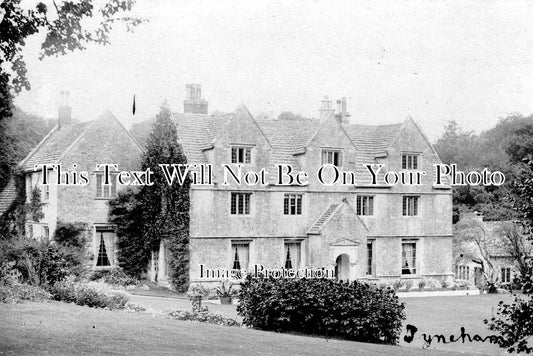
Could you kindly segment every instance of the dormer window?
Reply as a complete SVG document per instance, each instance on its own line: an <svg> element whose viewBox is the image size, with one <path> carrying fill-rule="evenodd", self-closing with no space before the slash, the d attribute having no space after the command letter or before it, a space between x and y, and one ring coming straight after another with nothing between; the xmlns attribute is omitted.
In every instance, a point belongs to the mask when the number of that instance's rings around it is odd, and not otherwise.
<svg viewBox="0 0 533 356"><path fill-rule="evenodd" d="M419 155L415 154L402 154L402 169L411 170L417 170L418 168L418 161Z"/></svg>
<svg viewBox="0 0 533 356"><path fill-rule="evenodd" d="M339 150L322 150L322 165L329 164L331 164L339 168L342 164L341 156L342 152Z"/></svg>
<svg viewBox="0 0 533 356"><path fill-rule="evenodd" d="M247 164L251 163L251 147L233 146L231 148L231 161L232 163L243 164Z"/></svg>

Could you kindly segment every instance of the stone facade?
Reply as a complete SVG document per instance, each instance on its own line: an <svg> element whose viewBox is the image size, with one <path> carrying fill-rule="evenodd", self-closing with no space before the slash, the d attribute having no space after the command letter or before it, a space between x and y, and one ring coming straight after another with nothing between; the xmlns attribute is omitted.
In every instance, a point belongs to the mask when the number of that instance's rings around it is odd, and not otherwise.
<svg viewBox="0 0 533 356"><path fill-rule="evenodd" d="M411 279L414 283L422 279L452 280L452 194L449 186L433 186L433 164L441 162L419 126L410 118L396 125L373 126L349 124L344 113L335 114L333 109L323 115L323 119L257 120L243 106L232 114L222 115L175 114L179 138L190 164L210 164L214 171L214 185L193 185L191 189L190 230L190 281L205 283L216 282L221 278L201 278L200 266L211 270L231 269L237 266L250 268L257 263L269 269L286 267L288 258L293 268L314 267L335 270L339 279L364 279L379 283L390 283L399 279ZM417 169L429 172L418 186L371 184L369 173L362 164L384 163L386 171L403 171L402 160L405 154L416 156ZM228 185L224 185L224 163L236 168L236 162L243 162L243 172L267 170L270 178L267 185L238 185L231 179ZM325 187L314 175L325 159L336 160L340 170L354 172L355 185L337 184ZM276 164L288 164L296 171L308 171L309 185L277 185L273 176ZM358 196L371 197L373 206L371 214L365 215L357 207ZM414 197L417 201L416 213L410 216L403 211L404 197ZM298 214L287 212L286 201L299 196ZM328 152L338 152L338 156L328 156ZM250 199L242 204L239 199Z"/></svg>
<svg viewBox="0 0 533 356"><path fill-rule="evenodd" d="M43 140L20 164L26 174L26 194L28 203L33 189L38 188L41 196L43 218L38 221L27 220L26 233L30 236L41 239L52 239L59 223L82 223L87 227L86 234L88 241L87 251L91 267L98 269L108 269L117 266L116 237L108 219L109 208L108 202L119 190L126 188L121 186L107 187L97 184L97 175L102 176L102 171L96 169L96 164L117 164L119 170L139 170L142 148L115 117L109 112L105 112L96 120L80 123L64 123L59 127L55 127ZM49 170L50 184L42 186L42 172L35 169L35 164L60 164L63 171L88 172L89 185L56 185L54 170ZM100 252L103 239L106 253L105 258Z"/></svg>

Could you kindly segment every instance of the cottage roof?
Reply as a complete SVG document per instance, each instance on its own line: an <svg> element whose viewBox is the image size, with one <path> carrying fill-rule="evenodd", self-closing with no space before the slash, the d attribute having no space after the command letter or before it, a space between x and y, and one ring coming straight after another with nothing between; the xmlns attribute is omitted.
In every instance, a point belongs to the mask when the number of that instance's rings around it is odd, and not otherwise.
<svg viewBox="0 0 533 356"><path fill-rule="evenodd" d="M50 132L28 155L20 164L25 171L34 170L34 164L55 164L68 150L87 130L94 121L88 121L90 122L73 123L64 125L60 127L55 126Z"/></svg>
<svg viewBox="0 0 533 356"><path fill-rule="evenodd" d="M56 125L26 157L19 165L21 166L24 171L33 171L35 164L57 164L65 155L91 128L98 120L115 120L131 138L135 142L138 144L134 137L129 133L115 116L107 109L95 120L83 122L76 122L65 124L60 127Z"/></svg>
<svg viewBox="0 0 533 356"><path fill-rule="evenodd" d="M11 178L8 182L6 186L4 188L0 193L0 216L1 216L7 211L8 211L11 206L15 200L16 198L16 190L15 183L13 178Z"/></svg>

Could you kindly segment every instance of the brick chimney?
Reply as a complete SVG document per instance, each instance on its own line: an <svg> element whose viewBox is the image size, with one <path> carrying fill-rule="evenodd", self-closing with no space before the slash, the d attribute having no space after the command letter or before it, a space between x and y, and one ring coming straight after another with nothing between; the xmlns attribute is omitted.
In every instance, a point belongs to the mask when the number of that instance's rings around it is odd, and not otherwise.
<svg viewBox="0 0 533 356"><path fill-rule="evenodd" d="M346 97L342 97L344 98L337 100L337 111L335 114L336 119L342 124L349 124L350 122L350 115L347 111L347 101Z"/></svg>
<svg viewBox="0 0 533 356"><path fill-rule="evenodd" d="M328 96L324 96L324 98L321 102L321 106L319 111L320 113L320 119L321 121L325 119L330 113L334 113L335 111L333 107L332 102L329 98Z"/></svg>
<svg viewBox="0 0 533 356"><path fill-rule="evenodd" d="M68 124L72 122L72 109L70 105L69 104L69 95L70 95L69 91L62 90L60 93L60 97L61 103L58 109L58 127L59 129L63 126Z"/></svg>
<svg viewBox="0 0 533 356"><path fill-rule="evenodd" d="M208 114L208 101L201 99L201 84L187 84L186 86L187 98L184 102L184 113L204 114Z"/></svg>

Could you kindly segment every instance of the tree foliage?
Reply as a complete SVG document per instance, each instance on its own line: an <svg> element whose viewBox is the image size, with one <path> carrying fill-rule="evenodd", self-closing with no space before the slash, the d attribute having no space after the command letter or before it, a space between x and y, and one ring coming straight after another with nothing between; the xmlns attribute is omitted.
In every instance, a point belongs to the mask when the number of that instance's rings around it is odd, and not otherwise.
<svg viewBox="0 0 533 356"><path fill-rule="evenodd" d="M181 185L176 183L168 185L159 164L186 164L186 159L181 146L178 142L177 131L168 108L163 106L157 118L147 139L146 148L142 158L142 170L151 169L153 185L140 187L137 191L129 190L111 202L111 220L118 226L117 234L119 238L119 259L125 270L137 276L144 270L153 251L158 252L161 240L165 240L169 245L172 256L171 263L173 284L177 290L183 291L187 290L189 263L189 189L190 183L188 179Z"/></svg>
<svg viewBox="0 0 533 356"><path fill-rule="evenodd" d="M45 39L41 46L40 60L46 56L64 55L70 51L83 50L90 43L105 45L109 44L109 34L114 25L118 23L124 24L129 32L145 19L127 16L134 5L134 0L106 0L99 9L95 7L96 0L62 1L53 1L53 10L49 9L44 3L40 2L33 9L25 10L21 4L22 0L3 0L0 6L0 14L3 18L0 25L0 120L11 115L13 95L19 93L24 89L29 90L30 84L27 75L27 70L23 55L23 51L27 38L39 32L45 32ZM93 28L88 28L84 21L90 17L98 24Z"/></svg>
<svg viewBox="0 0 533 356"><path fill-rule="evenodd" d="M500 120L496 126L478 135L462 130L456 122L450 121L445 127L445 131L441 138L435 143L435 148L444 164L456 164L459 170L468 171L475 170L480 171L486 168L491 171L499 170L506 175L506 183L502 186L459 186L453 187L454 223L458 221L460 213L476 211L483 213L485 220L512 220L518 216L507 197L513 181L520 178L523 172L523 168L520 162L527 152L533 152L533 144L530 136L533 131L533 116L527 117L514 114Z"/></svg>
<svg viewBox="0 0 533 356"><path fill-rule="evenodd" d="M497 308L497 315L490 320L485 320L490 330L498 331L501 337L498 342L500 347L506 348L508 352L524 352L529 353L533 352L533 345L530 340L533 336L533 257L530 249L524 251L523 258L519 260L520 274L518 278L518 283L522 286L523 296L515 296L512 303L508 304L501 301ZM531 243L532 238L531 234L533 223L533 161L528 159L524 174L517 180L513 184L513 190L509 195L514 207L517 211L525 228L525 232L528 236Z"/></svg>

